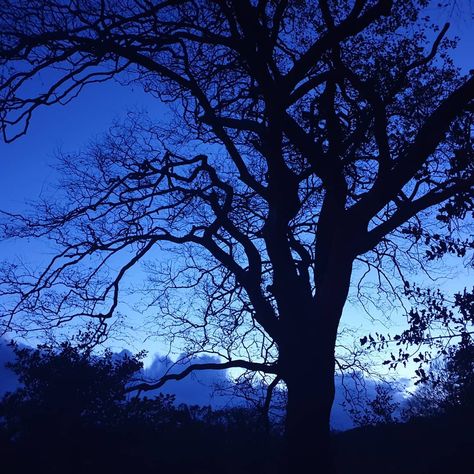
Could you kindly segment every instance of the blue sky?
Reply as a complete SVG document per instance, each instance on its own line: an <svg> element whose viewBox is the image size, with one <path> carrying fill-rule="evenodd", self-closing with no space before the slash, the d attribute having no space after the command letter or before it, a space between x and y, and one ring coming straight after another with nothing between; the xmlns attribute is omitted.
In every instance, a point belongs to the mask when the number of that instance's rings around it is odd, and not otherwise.
<svg viewBox="0 0 474 474"><path fill-rule="evenodd" d="M16 212L25 209L25 201L37 199L47 187L55 181L55 176L50 167L55 161L54 155L58 149L73 150L85 145L92 139L105 132L115 119L122 117L129 109L143 109L154 115L163 110L158 101L153 99L138 88L133 89L121 86L113 81L105 84L89 86L80 96L65 107L58 106L42 109L34 116L28 134L12 144L0 143L0 209ZM461 40L457 50L453 52L453 57L458 65L466 72L474 67L473 55L474 47L474 31L472 19L472 8L470 0L460 0L451 11L441 13L438 9L432 8L428 11L436 21L441 24L449 20L452 24L449 34L459 36ZM49 253L49 249L33 243L8 243L0 243L0 260L15 255L42 259ZM149 349L153 350L153 345L149 342ZM457 286L455 281L451 286ZM353 311L349 305L348 311Z"/></svg>
<svg viewBox="0 0 474 474"><path fill-rule="evenodd" d="M153 115L162 108L159 102L143 92L138 86L134 88L122 86L112 81L104 84L94 84L85 89L79 97L66 106L58 106L40 109L33 118L30 128L26 136L11 144L5 144L0 139L0 209L23 209L25 200L37 198L48 182L55 181L48 166L54 162L54 155L58 148L62 147L68 150L74 150L87 144L90 140L106 131L115 119L123 117L128 109L143 109ZM451 24L448 35L460 37L460 42L457 49L451 55L465 73L474 68L474 23L473 18L474 6L471 0L457 0L452 8L442 12L435 7L428 8L427 12L439 25L449 20Z"/></svg>
<svg viewBox="0 0 474 474"><path fill-rule="evenodd" d="M0 204L3 209L23 209L25 200L37 198L49 183L53 183L55 179L49 167L55 162L55 155L59 149L73 150L86 145L91 140L105 132L115 119L122 117L127 110L150 106L150 98L141 90L124 87L115 82L104 84L94 84L85 89L79 97L66 106L58 106L40 109L34 118L26 135L13 143L7 144L0 142ZM160 105L155 101L153 108Z"/></svg>

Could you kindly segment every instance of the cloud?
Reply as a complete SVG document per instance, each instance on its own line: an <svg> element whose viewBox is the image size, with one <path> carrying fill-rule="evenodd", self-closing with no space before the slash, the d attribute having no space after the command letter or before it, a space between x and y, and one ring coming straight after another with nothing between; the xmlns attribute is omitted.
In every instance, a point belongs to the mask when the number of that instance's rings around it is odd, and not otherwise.
<svg viewBox="0 0 474 474"><path fill-rule="evenodd" d="M177 403L183 403L193 405L211 406L215 408L219 408L231 404L235 404L235 400L229 395L223 394L219 388L228 388L231 383L226 371L222 370L206 370L192 373L183 379L178 381L172 381L168 382L157 391L162 393L175 395ZM171 373L178 373L182 371L191 364L218 363L219 359L215 357L205 355L189 359L184 363L177 364L173 366L173 361L168 357L156 355L150 366L144 369L144 376L150 380L157 380L168 371Z"/></svg>
<svg viewBox="0 0 474 474"><path fill-rule="evenodd" d="M225 406L233 406L244 403L243 399L229 394L230 390L224 393L216 392L215 388L224 386L230 389L232 383L226 371L220 370L209 370L194 373L179 381L172 381L167 383L157 391L168 394L175 394L177 403L184 403L192 405L209 405L216 409ZM356 427L347 409L346 397L347 392L360 395L359 406L363 407L366 402L375 398L378 381L362 377L354 378L349 376L343 377L337 375L335 379L336 393L331 416L331 428L341 431ZM157 380L168 370L172 373L182 372L189 364L219 362L219 358L207 356L196 357L172 368L173 363L170 358L156 355L151 364L144 372L146 379ZM405 400L402 389L393 391L393 401L402 404ZM397 385L406 385L406 380L400 380Z"/></svg>

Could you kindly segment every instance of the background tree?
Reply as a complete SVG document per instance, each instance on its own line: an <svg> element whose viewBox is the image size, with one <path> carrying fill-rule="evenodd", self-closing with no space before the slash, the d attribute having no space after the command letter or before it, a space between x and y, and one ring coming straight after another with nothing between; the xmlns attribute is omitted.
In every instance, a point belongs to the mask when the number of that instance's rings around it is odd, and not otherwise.
<svg viewBox="0 0 474 474"><path fill-rule="evenodd" d="M399 420L398 411L400 406L399 402L395 401L395 397L398 393L392 385L388 384L379 383L375 385L375 392L372 397L367 396L361 397L354 397L345 402L347 409L350 414L352 419L356 426L380 425L394 423Z"/></svg>
<svg viewBox="0 0 474 474"><path fill-rule="evenodd" d="M415 291L424 303L417 311L411 310L411 327L396 338L399 345L407 344L419 347L420 341L425 341L424 350L417 353L413 360L420 365L416 372L418 376L417 388L408 401L406 412L407 417L451 415L468 418L473 416L474 386L474 290L456 293L450 302L442 293L423 292Z"/></svg>
<svg viewBox="0 0 474 474"><path fill-rule="evenodd" d="M405 280L403 269L423 263L420 255L427 239L435 233L441 246L454 242L462 254L470 244L458 231L473 205L472 127L474 78L461 76L446 52L455 44L446 38L448 25L437 31L421 13L427 1L347 0L310 2L278 0L34 1L0 0L0 118L6 142L24 134L37 107L68 102L88 84L114 78L127 85L137 84L176 111L174 122L151 123L134 116L125 126L114 128L103 141L81 153L64 157L63 200L55 205L49 201L29 216L8 216L3 227L5 236L45 236L55 241L61 251L41 273L35 275L8 264L3 271L2 292L6 299L5 329L54 326L78 317L95 317L99 339L117 309L121 284L129 270L147 256L157 256L155 249L177 253L171 265L151 268L159 313L158 324L175 339L183 338L190 353L211 351L222 355L224 363L192 366L174 380L196 369L239 367L279 377L287 385L287 468L295 473L311 465L329 472L329 414L334 395L335 347L338 328L354 270L361 264L396 291L395 276ZM158 388L168 377L154 384L140 384L140 390ZM33 80L42 74L41 86Z"/></svg>
<svg viewBox="0 0 474 474"><path fill-rule="evenodd" d="M149 425L153 423L155 431L176 424L176 414L172 406L172 397L158 396L153 399L139 399L127 397L126 386L139 376L142 365L140 357L118 356L106 351L101 357L92 355L90 349L80 349L64 342L58 347L42 345L35 349L13 345L16 360L6 365L17 375L20 386L16 391L6 394L0 402L0 415L1 449L10 448L4 459L5 467L20 473L35 471L40 472L61 472L65 470L72 472L101 472L108 468L120 469L125 465L129 466L135 443L130 441L130 435L139 441L141 435L150 437L153 433ZM117 450L121 452L117 457Z"/></svg>
<svg viewBox="0 0 474 474"><path fill-rule="evenodd" d="M473 415L473 393L474 389L473 376L473 367L474 361L472 344L463 343L459 346L451 347L444 358L435 360L416 391L410 397L405 412L406 418L427 417L446 415L460 415L465 418Z"/></svg>
<svg viewBox="0 0 474 474"><path fill-rule="evenodd" d="M68 343L62 343L59 349L49 345L40 345L37 350L13 346L16 360L6 365L17 375L21 387L14 392L7 394L2 402L3 415L16 413L16 416L10 416L8 420L14 424L16 419L21 427L45 425L58 421L61 425L55 427L60 438L77 428L79 422L103 424L120 417L123 404L126 400L126 385L131 383L142 367L141 359L127 356L117 359L108 350L102 357L92 357L90 350L81 350ZM35 416L42 419L38 422L34 421ZM23 416L30 420L19 420Z"/></svg>
<svg viewBox="0 0 474 474"><path fill-rule="evenodd" d="M418 364L418 369L414 372L418 379L416 383L427 382L430 378L424 369L431 365L430 369L436 372L438 369L445 374L458 374L463 381L462 385L469 384L470 362L471 347L473 342L474 326L474 289L455 293L452 298L448 298L441 290L423 289L418 286L411 286L405 281L405 293L414 305L407 313L408 317L408 328L400 333L393 336L376 333L373 337L371 334L360 339L360 343L380 351L386 350L391 346L396 345L398 349L390 353L390 358L382 363L392 369L396 369L400 364L406 367L408 360Z"/></svg>
<svg viewBox="0 0 474 474"><path fill-rule="evenodd" d="M275 455L281 443L281 436L269 436L262 427L258 410L241 406L217 410L207 407L175 405L173 396L154 393L152 397L138 397L129 392L130 385L143 378L141 355L112 354L109 350L102 354L92 354L90 348L81 348L66 342L59 346L41 345L36 349L24 348L14 345L15 361L8 364L17 376L21 386L0 400L0 452L4 455L3 466L17 473L44 472L103 473L111 470L121 473L136 469L146 472L161 470L180 472L196 471L217 473L260 472L275 465ZM246 454L235 459L235 449Z"/></svg>

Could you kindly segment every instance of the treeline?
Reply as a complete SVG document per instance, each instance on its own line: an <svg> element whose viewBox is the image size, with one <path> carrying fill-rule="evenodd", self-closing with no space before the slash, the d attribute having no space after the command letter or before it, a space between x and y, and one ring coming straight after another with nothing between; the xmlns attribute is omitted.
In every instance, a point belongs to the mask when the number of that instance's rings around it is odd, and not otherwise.
<svg viewBox="0 0 474 474"><path fill-rule="evenodd" d="M383 389L377 392L377 396L367 404L365 412L357 414L359 421L365 421L367 425L338 435L335 445L339 473L372 473L397 474L401 472L405 474L422 474L469 473L474 471L472 457L474 446L474 344L471 337L464 335L458 344L442 350L441 357L431 363L428 372L423 372L417 388L401 407L392 402L389 391ZM394 409L398 409L398 415L394 415Z"/></svg>
<svg viewBox="0 0 474 474"><path fill-rule="evenodd" d="M64 342L59 348L44 345L35 350L14 346L16 359L8 365L17 375L21 386L14 392L6 394L0 403L0 444L2 465L15 473L119 473L123 472L158 473L274 473L278 467L283 446L281 425L267 422L261 410L235 406L218 410L207 407L177 405L172 396L160 394L152 397L140 396L127 390L141 374L142 364L140 356L117 356L108 351L100 357ZM404 409L405 423L397 423L393 417L385 416L383 409L392 407L385 397L367 405L367 420L374 424L334 436L335 457L340 473L379 472L381 462L386 472L413 472L440 473L449 467L460 469L474 446L474 438L471 433L474 420L474 349L471 344L461 344L448 353L442 363L434 365Z"/></svg>
<svg viewBox="0 0 474 474"><path fill-rule="evenodd" d="M59 349L44 345L35 350L15 347L16 361L8 364L18 377L22 387L6 395L0 403L0 440L2 465L17 473L80 473L162 472L215 473L270 472L274 459L261 453L279 453L280 437L268 431L260 411L242 407L214 410L208 407L176 405L172 396L160 394L150 398L129 393L127 389L140 374L142 364L140 357L130 356L117 357L109 351L98 357L65 342Z"/></svg>

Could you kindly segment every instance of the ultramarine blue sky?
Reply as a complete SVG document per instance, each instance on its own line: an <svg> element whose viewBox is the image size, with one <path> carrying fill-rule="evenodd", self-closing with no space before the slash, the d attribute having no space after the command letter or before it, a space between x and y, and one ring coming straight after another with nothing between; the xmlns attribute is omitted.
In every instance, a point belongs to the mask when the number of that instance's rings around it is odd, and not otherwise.
<svg viewBox="0 0 474 474"><path fill-rule="evenodd" d="M157 101L138 89L123 87L113 82L90 86L76 100L64 107L59 106L41 109L33 118L28 134L12 144L0 143L0 209L16 212L25 209L25 201L37 198L48 184L56 180L48 166L54 163L54 155L57 149L75 150L106 130L115 118L120 118L128 109L145 108L153 115L162 107ZM434 20L441 24L449 20L452 24L450 35L458 35L461 39L458 47L453 53L453 57L458 65L466 72L474 68L474 27L470 0L459 0L451 11L441 12L433 7L429 12ZM29 243L27 248L22 244L0 243L0 260L8 258L13 254L24 255L46 251Z"/></svg>
<svg viewBox="0 0 474 474"><path fill-rule="evenodd" d="M71 150L86 144L91 139L107 130L114 118L120 118L128 109L145 108L152 114L161 105L136 87L133 91L130 87L124 87L112 82L89 86L76 100L64 107L58 106L40 109L34 117L27 135L12 144L5 144L0 139L0 209L23 209L25 199L37 198L46 183L51 180L48 163L52 163L55 151L60 147ZM451 55L465 73L474 68L474 23L473 18L474 6L471 0L457 0L452 8L441 11L434 7L427 9L434 21L440 25L447 21L452 22L448 35L461 37L458 47Z"/></svg>
<svg viewBox="0 0 474 474"><path fill-rule="evenodd" d="M54 157L58 149L73 150L85 145L93 138L105 132L115 119L122 117L127 110L146 107L152 108L160 105L156 103L149 103L149 97L140 90L124 87L114 82L104 84L92 85L85 89L79 97L66 106L57 106L40 109L33 119L27 135L10 144L0 143L0 208L5 209L23 209L25 199L36 199L48 183L55 182L50 167L54 162Z"/></svg>

